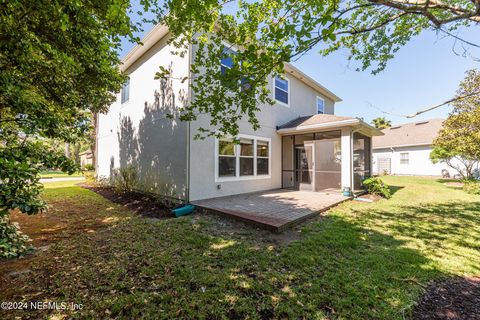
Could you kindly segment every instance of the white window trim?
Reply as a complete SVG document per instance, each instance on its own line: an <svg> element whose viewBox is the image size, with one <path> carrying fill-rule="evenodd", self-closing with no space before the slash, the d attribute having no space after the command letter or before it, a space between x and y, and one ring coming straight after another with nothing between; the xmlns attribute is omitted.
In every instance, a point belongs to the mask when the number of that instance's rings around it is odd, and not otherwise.
<svg viewBox="0 0 480 320"><path fill-rule="evenodd" d="M272 91L273 97L277 104L290 108L290 84L289 78L288 78L284 76L281 77L282 79L287 81L288 88L287 95L287 104L286 104L283 102L276 99L275 94L276 85L275 84L275 79L279 76L274 76L272 79ZM282 90L283 92L283 89L279 89Z"/></svg>
<svg viewBox="0 0 480 320"><path fill-rule="evenodd" d="M272 149L271 138L250 135L240 134L236 137L239 138L254 139L254 157L253 155L254 162L254 175L250 176L240 176L240 149L239 151L240 145L236 143L235 147L236 167L236 173L234 177L219 177L219 141L222 139L215 138L215 147L214 156L215 162L214 166L215 174L215 182L228 182L237 181L252 180L271 179ZM268 160L269 158L268 170L268 174L257 175L257 140L265 141L268 142L269 147Z"/></svg>
<svg viewBox="0 0 480 320"><path fill-rule="evenodd" d="M319 96L316 96L316 102L315 100L316 105L315 106L317 115L318 114L320 114L318 111L318 100L322 100L323 102L323 112L321 114L325 114L325 99Z"/></svg>

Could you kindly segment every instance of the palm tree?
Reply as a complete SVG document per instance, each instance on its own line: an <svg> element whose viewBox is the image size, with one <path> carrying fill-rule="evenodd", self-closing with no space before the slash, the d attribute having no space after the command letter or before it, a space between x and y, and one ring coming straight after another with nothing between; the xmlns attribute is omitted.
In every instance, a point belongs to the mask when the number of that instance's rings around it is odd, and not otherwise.
<svg viewBox="0 0 480 320"><path fill-rule="evenodd" d="M386 120L385 117L378 117L372 120L372 123L376 128L381 129L385 129L391 127L391 122L390 120Z"/></svg>

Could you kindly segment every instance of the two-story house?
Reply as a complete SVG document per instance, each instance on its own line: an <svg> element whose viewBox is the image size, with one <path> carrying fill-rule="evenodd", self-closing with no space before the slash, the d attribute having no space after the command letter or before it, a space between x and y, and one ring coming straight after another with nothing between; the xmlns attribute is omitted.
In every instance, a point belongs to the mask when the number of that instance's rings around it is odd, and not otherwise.
<svg viewBox="0 0 480 320"><path fill-rule="evenodd" d="M212 137L202 140L193 139L199 127L209 127L208 115L190 123L168 118L166 114L174 114L193 97L189 82L179 80L189 76L191 60L195 49L192 45L185 56L180 57L171 53L173 49L167 42L169 35L167 27L158 24L143 40L143 45L135 47L124 59L121 67L129 76L129 80L118 95L117 101L110 106L109 113L98 116L97 131L97 176L109 177L119 168L131 165L137 170L140 189L189 201L212 198L229 195L282 188L317 191L330 189L339 191L346 187L355 190L360 189L362 178L371 174L371 137L382 133L360 119L334 115L335 104L342 99L290 64L285 64L285 73L283 77L269 79L275 105L260 106L261 111L257 115L261 128L255 132L247 121L240 123L239 145L227 138L219 139ZM161 81L153 79L160 65L171 68L172 79ZM219 68L223 65L228 66L228 61L219 61Z"/></svg>

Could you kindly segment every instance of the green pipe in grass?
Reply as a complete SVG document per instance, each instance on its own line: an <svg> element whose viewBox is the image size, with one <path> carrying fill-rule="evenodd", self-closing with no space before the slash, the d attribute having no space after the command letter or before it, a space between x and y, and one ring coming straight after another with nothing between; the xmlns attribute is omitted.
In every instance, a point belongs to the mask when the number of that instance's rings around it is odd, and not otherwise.
<svg viewBox="0 0 480 320"><path fill-rule="evenodd" d="M176 208L172 209L171 211L173 216L175 217L179 217L191 214L195 209L196 208L195 206L190 204L186 204L186 205Z"/></svg>

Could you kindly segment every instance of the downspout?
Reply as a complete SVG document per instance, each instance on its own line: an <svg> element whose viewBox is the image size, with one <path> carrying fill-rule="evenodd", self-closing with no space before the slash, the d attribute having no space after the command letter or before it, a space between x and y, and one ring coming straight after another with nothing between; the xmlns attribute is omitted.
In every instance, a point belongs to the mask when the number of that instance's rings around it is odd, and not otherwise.
<svg viewBox="0 0 480 320"><path fill-rule="evenodd" d="M191 166L190 151L191 145L190 147L191 137L191 121L189 120L187 124L187 136L186 155L187 159L186 178L186 202L188 203L190 200L190 170ZM192 98L191 87L192 83L191 70L191 66L193 57L193 50L191 42L188 49L189 53L188 64L188 78L189 76L188 86L187 103L190 103Z"/></svg>
<svg viewBox="0 0 480 320"><path fill-rule="evenodd" d="M98 162L98 141L99 123L99 115L98 112L95 118L95 151L94 149L95 154L94 156L95 180L99 179L98 178L98 167L99 169Z"/></svg>

